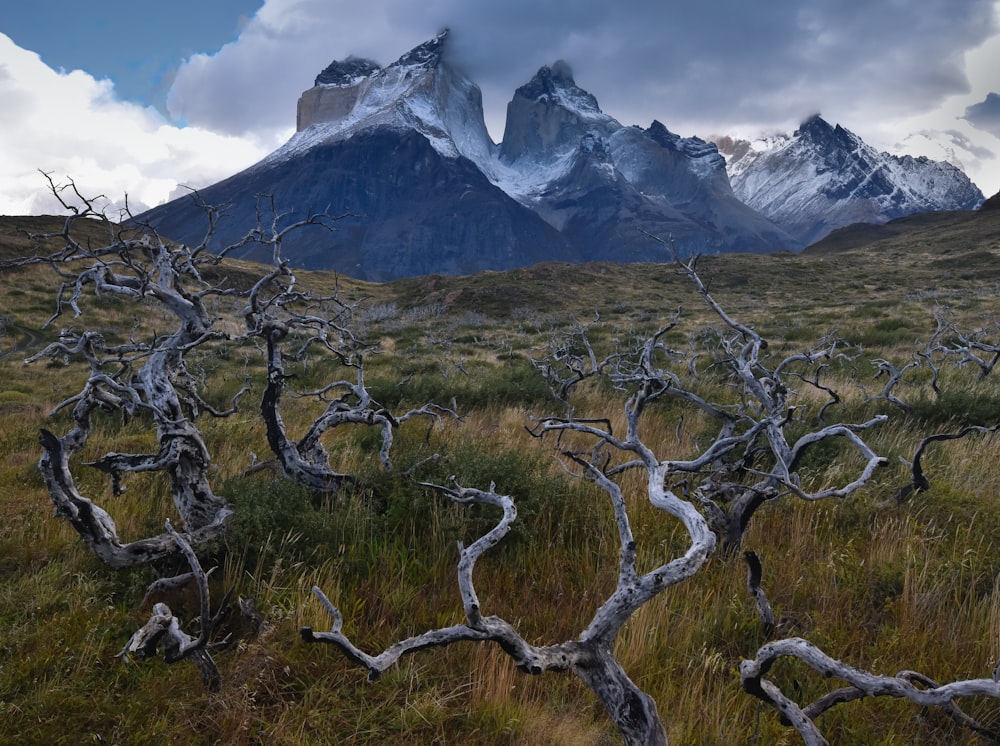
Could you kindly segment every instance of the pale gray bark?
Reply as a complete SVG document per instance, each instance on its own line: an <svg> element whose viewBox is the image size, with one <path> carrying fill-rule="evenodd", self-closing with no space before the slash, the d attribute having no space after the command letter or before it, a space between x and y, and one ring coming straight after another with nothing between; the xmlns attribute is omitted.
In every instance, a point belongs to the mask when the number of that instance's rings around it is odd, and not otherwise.
<svg viewBox="0 0 1000 746"><path fill-rule="evenodd" d="M213 644L211 639L222 617L227 610L226 599L216 614L212 616L208 583L208 574L203 569L189 541L173 529L168 519L166 523L166 533L176 545L191 567L190 577L197 584L200 606L199 624L200 630L197 637L193 637L182 629L182 621L174 616L167 604L158 602L154 605L152 615L145 625L135 632L117 656L127 661L132 655L144 659L157 656L162 646L165 663L173 663L183 660L191 660L201 671L204 685L211 690L217 689L221 681L221 675L210 654L210 650L227 644L227 639Z"/></svg>
<svg viewBox="0 0 1000 746"><path fill-rule="evenodd" d="M35 237L62 241L58 252L23 259L18 264L47 263L63 278L50 324L70 310L79 318L84 294L91 289L99 296L113 296L141 303L152 303L172 316L177 326L166 336L153 331L147 340L135 340L138 324L127 344L110 345L97 332L64 332L61 338L26 361L85 359L90 374L82 391L58 405L53 413L72 406L75 427L62 436L43 430L40 440L44 451L39 466L58 514L68 519L100 559L116 568L148 563L176 552L176 543L166 534L127 543L121 540L112 517L79 491L72 476L71 460L86 445L96 412L120 413L125 418L149 416L155 425L159 447L156 453L108 453L88 465L109 474L114 495L123 492L125 475L140 472L164 472L180 522L190 541L198 546L219 536L232 512L224 500L213 492L210 477L211 457L195 418L204 413L221 418L235 412L243 387L226 411L209 404L199 392L204 382L187 368L191 353L212 342L225 339L208 304L210 299L247 293L206 281L204 272L216 269L231 252L252 242L270 247L279 263L282 237L307 224L327 224L337 218L316 214L281 228L284 217L266 196L258 199L258 224L239 241L212 255L206 250L222 211L199 201L206 218L206 234L199 246L176 245L162 240L151 227L137 224L126 209L122 224L112 222L70 183L60 187L49 179L51 190L70 214L60 233ZM77 241L73 229L80 220L96 221L107 228L108 242L97 247ZM261 282L281 274L280 268Z"/></svg>
<svg viewBox="0 0 1000 746"><path fill-rule="evenodd" d="M376 428L381 433L380 461L386 470L392 470L391 451L395 432L404 422L416 417L426 417L432 427L445 415L458 418L454 411L430 403L395 415L373 400L364 381L364 356L367 347L349 328L353 308L336 297L316 298L298 289L296 278L287 264L282 263L259 281L250 292L244 315L248 338L264 340L268 379L259 405L269 445L284 473L318 492L335 492L355 478L334 468L322 440L329 432L341 426L354 425ZM303 361L311 356L311 365L319 364L316 353L327 355L338 366L347 370L355 378L330 382L317 391L299 392L296 396L313 398L325 404L325 408L297 441L290 437L281 414L281 402L288 390L286 363Z"/></svg>
<svg viewBox="0 0 1000 746"><path fill-rule="evenodd" d="M836 354L835 345L781 360L769 367L762 354L767 344L755 331L731 319L708 293L691 264L679 264L727 327L714 361L724 367L739 394L737 403L722 405L702 396L689 379L697 376L695 357L670 348L663 341L679 317L633 347L621 347L603 358L596 351L583 327L568 340L555 340L550 357L536 363L567 407L565 416L534 419L531 434L556 443L568 470L597 484L610 498L618 536L618 583L577 638L547 646L531 646L508 621L483 614L473 582L473 568L480 555L503 538L517 514L512 499L494 490L482 491L461 487L443 489L455 502L494 505L504 512L497 526L469 547L459 547L458 579L466 622L430 631L399 642L376 654L365 653L344 635L341 612L318 589L314 590L334 620L330 632L302 629L303 640L331 643L353 662L366 668L373 679L408 653L461 641L490 641L498 644L521 670L537 675L548 670L570 670L585 683L604 705L627 745L667 744L666 731L654 701L633 683L613 654L614 643L623 626L644 605L665 590L696 575L713 554L719 537L737 545L753 512L763 501L788 494L807 500L843 498L864 486L883 462L861 435L886 419L880 416L863 423L821 425L793 440L787 434L795 408L788 404L787 377L818 382L818 371L808 380L801 369ZM643 422L652 403L670 396L718 421L717 436L686 459L662 459L642 437ZM620 477L633 470L641 472L646 501L666 516L679 522L688 536L687 548L643 573L637 566L637 546ZM845 438L865 459L858 474L844 483L814 490L803 487L797 469L803 454L814 444L831 437ZM624 432L616 432L610 418L577 419L571 399L576 386L590 378L602 378L624 393ZM749 584L761 609L769 608L759 582L759 565ZM756 479L749 486L732 478L739 470ZM700 485L690 487L691 477L701 477Z"/></svg>
<svg viewBox="0 0 1000 746"><path fill-rule="evenodd" d="M132 472L164 471L177 513L192 542L200 543L218 536L231 512L223 499L213 493L209 478L210 457L201 433L192 420L200 410L225 415L203 401L195 379L186 368L186 354L201 345L220 338L204 298L224 292L203 282L198 267L205 262L215 262L197 248L167 245L154 234L127 233L93 211L87 202L67 220L60 235L64 247L54 254L25 261L47 262L64 278L51 324L68 308L79 318L83 294L91 285L98 295L123 297L138 302L153 301L176 317L177 327L169 334L112 346L99 333L63 331L62 337L25 361L84 359L90 371L82 392L57 405L53 413L72 406L74 427L62 437L43 429L40 439L43 451L39 466L58 514L68 519L97 555L113 568L144 564L176 552L176 543L165 534L127 544L120 539L113 518L78 491L72 474L71 459L86 445L97 412L117 412L126 418L150 416L155 424L160 449L155 453L109 453L89 465L109 474L114 494L124 492L123 476ZM107 225L110 242L98 248L77 243L72 232L76 220L97 218Z"/></svg>
<svg viewBox="0 0 1000 746"><path fill-rule="evenodd" d="M666 744L666 735L654 701L631 681L611 651L616 632L634 611L658 588L666 587L672 576L675 583L682 577L662 568L641 578L629 576L628 586L620 584L613 597L597 612L591 625L578 639L550 646L536 646L527 642L509 622L498 617L483 615L474 584L473 571L477 559L506 535L516 517L516 509L511 497L497 494L493 485L486 491L458 486L447 488L429 485L444 492L457 503L494 505L502 510L502 517L495 527L468 547L459 544L458 583L466 618L465 623L432 630L395 643L380 653L371 655L358 648L342 631L343 619L339 609L317 588L312 589L334 619L330 631L316 632L307 626L300 632L305 641L332 644L354 663L369 670L369 680L375 680L403 656L425 649L463 641L496 642L522 672L536 675L552 670L572 670L598 696L619 728L626 743L632 746ZM627 563L634 569L634 545L633 546Z"/></svg>
<svg viewBox="0 0 1000 746"><path fill-rule="evenodd" d="M741 682L744 690L775 707L796 728L808 746L828 743L813 720L834 705L864 696L872 697L883 696L907 699L916 705L928 707L941 707L959 723L994 739L1000 738L1000 734L983 726L960 710L953 700L975 696L984 696L1000 699L1000 683L995 678L962 680L941 685L916 672L903 671L893 676L876 675L857 669L829 656L816 646L801 638L790 638L769 643L760 648L755 658L740 663ZM765 677L776 661L786 657L797 659L825 678L836 678L849 684L849 688L836 691L803 708Z"/></svg>

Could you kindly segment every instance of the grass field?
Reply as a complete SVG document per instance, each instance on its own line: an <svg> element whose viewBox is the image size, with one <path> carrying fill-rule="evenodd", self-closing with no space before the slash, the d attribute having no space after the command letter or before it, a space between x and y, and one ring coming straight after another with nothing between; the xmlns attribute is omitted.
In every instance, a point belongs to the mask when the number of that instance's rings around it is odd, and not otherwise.
<svg viewBox="0 0 1000 746"><path fill-rule="evenodd" d="M345 630L360 646L375 652L405 636L464 619L455 578L456 540L472 541L497 519L487 511L457 506L415 483L458 481L514 495L520 516L513 532L477 565L477 587L485 612L509 619L534 644L561 642L577 636L616 583L618 538L606 494L562 470L553 448L524 431L529 416L560 412L530 360L543 354L554 335L583 322L598 346L650 332L682 309L671 344L684 345L718 322L674 264L549 266L463 277L422 277L377 286L311 272L299 277L310 288L362 302L355 326L379 349L365 371L374 398L394 410L433 401L454 406L464 417L428 432L424 423L406 422L393 448L398 471L387 475L377 462L378 438L365 429L336 430L325 441L339 468L359 476L364 488L321 499L266 470L246 475L254 454L265 460L269 452L254 398L262 389L263 360L251 346L220 343L199 358L212 401L225 402L249 377L253 390L236 416L200 420L214 463L213 487L237 509L224 541L211 552L213 598L230 588L253 599L267 622L260 634L215 655L224 679L218 692L204 691L195 666L152 660L126 663L114 656L150 614L142 600L154 570L111 571L98 562L66 522L56 519L37 468L39 428L66 429L69 414L47 415L55 405L78 392L87 372L81 363L22 363L67 325L114 335L169 329L170 320L149 303L86 297L82 316L45 328L60 280L45 266L3 271L0 313L0 741L13 743L356 744L612 744L620 738L600 703L570 674L522 675L496 646L464 644L412 656L372 685L335 650L300 642L298 627L328 628L330 621L309 590L317 584L345 613ZM932 446L924 462L932 488L900 503L893 496L909 481L908 460L923 435L1000 422L1000 378L948 367L935 400L927 371L917 370L897 392L917 405L910 413L864 396L880 391L876 359L905 364L935 329L934 310L943 308L965 330L993 323L1000 312L1000 244L994 241L814 255L724 256L702 259L698 271L728 313L768 338L773 355L804 349L834 330L864 354L823 381L843 394L842 417L854 421L882 412L891 419L869 436L876 451L890 460L865 489L844 501L809 504L786 496L758 512L743 542L764 560L764 584L779 618L779 634L802 636L853 666L883 675L912 668L940 682L990 676L1000 654L1000 439L983 434ZM798 744L798 734L741 689L737 666L767 641L747 590L743 558L717 552L698 576L663 593L633 616L615 650L632 679L656 699L672 744ZM156 449L149 420L106 417L88 444L75 473L82 490L114 515L120 534L131 539L159 532L172 510L166 487L156 476L132 476L126 494L113 498L106 476L82 464L108 452ZM980 740L941 712L881 697L843 704L817 720L833 744L973 744ZM687 540L677 522L645 504L641 484L626 481L642 565L664 562ZM697 434L703 422L671 405L656 411L646 437L659 448L684 453L677 432ZM781 663L773 676L803 703L837 686L797 665ZM578 416L621 417L619 393L595 383L574 398ZM850 465L833 449L816 454L802 471L817 484L841 478ZM318 413L316 401L288 398L282 415L296 434ZM11 231L25 219L0 219L0 259L32 250ZM1000 702L984 699L961 703L981 723L1000 729ZM296 369L302 388L341 376L332 361ZM198 615L197 599L186 589L164 599L184 621ZM260 268L235 261L226 274L236 288L252 283ZM213 311L236 329L240 300L221 299ZM399 474L434 451L444 456L407 479Z"/></svg>

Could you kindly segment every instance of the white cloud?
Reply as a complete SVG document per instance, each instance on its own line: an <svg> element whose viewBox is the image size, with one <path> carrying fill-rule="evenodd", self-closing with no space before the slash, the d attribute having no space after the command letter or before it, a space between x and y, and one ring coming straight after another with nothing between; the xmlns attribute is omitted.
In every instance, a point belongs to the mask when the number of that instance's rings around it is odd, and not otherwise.
<svg viewBox="0 0 1000 746"><path fill-rule="evenodd" d="M312 86L316 75L334 59L341 59L351 55L370 57L381 63L388 63L410 48L432 36L438 29L428 22L402 27L392 21L397 18L389 13L380 13L378 2L359 12L357 2L344 0L269 0L246 25L237 40L225 45L216 54L195 54L180 66L167 99L168 111L178 120L233 135L282 131L295 127L296 102L301 93Z"/></svg>
<svg viewBox="0 0 1000 746"><path fill-rule="evenodd" d="M733 0L678 5L657 0L624 0L615 4L591 0L506 0L433 0L417 5L407 0L267 0L237 39L212 55L197 54L181 65L169 97L170 114L198 126L238 135L293 126L296 99L330 61L357 54L386 64L446 26L452 29L448 52L483 90L487 124L495 139L501 139L505 107L516 87L528 81L538 67L564 57L573 67L579 84L597 96L604 110L625 123L647 125L654 117L682 135L792 128L816 111L863 136L868 132L892 143L910 133L886 130L888 123L903 123L937 110L962 95L986 96L980 85L984 69L994 79L998 60L984 61L983 42L998 40L997 0L925 0L917 10L904 4L846 0L835 4L781 0L762 5Z"/></svg>
<svg viewBox="0 0 1000 746"><path fill-rule="evenodd" d="M505 107L516 87L528 81L539 66L563 57L573 66L578 83L596 96L604 110L624 123L648 125L654 117L681 135L748 134L792 128L814 112L841 124L883 150L917 132L961 132L973 146L953 153L987 194L1000 188L1000 160L983 155L1000 152L1000 141L957 119L996 88L996 69L1000 69L999 0L926 0L917 11L902 3L843 0L834 4L789 0L754 5L741 0L678 4L652 0L557 0L540 4L537 0L431 0L418 4L405 0L266 0L235 40L212 54L195 54L179 66L168 97L169 114L185 126L175 126L152 109L117 101L113 85L78 71L54 71L0 33L0 138L7 151L0 174L0 214L47 210L39 168L76 181L87 193L102 192L113 198L128 193L133 204L157 205L176 192L178 183L200 187L233 174L277 147L293 130L296 100L330 61L357 54L386 64L449 25L449 54L483 90L487 122L495 140L502 136Z"/></svg>
<svg viewBox="0 0 1000 746"><path fill-rule="evenodd" d="M57 183L71 178L86 196L103 194L113 203L118 203L127 195L135 211L165 201L180 181L196 187L210 184L257 160L275 146L274 142L263 143L244 138L221 135L199 128L170 126L154 109L117 101L111 81L97 80L82 71L53 71L35 53L19 48L6 36L0 33L0 140L4 145L4 167L0 172L0 214L32 214L63 211L46 189L46 183L39 171L49 172Z"/></svg>

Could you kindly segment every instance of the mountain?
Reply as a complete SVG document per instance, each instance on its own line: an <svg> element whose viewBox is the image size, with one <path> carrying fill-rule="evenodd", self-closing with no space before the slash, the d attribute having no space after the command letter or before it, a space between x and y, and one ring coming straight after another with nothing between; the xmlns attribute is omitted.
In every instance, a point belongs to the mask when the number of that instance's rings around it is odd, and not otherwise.
<svg viewBox="0 0 1000 746"><path fill-rule="evenodd" d="M731 251L767 252L797 247L791 237L736 198L730 186L723 159L715 146L696 138L680 138L656 120L648 129L626 127L600 110L596 97L577 86L565 61L542 67L528 83L517 90L508 106L504 134L493 173L506 192L560 230L584 260L650 261L664 259L664 249L648 236L671 238L682 255Z"/></svg>
<svg viewBox="0 0 1000 746"><path fill-rule="evenodd" d="M491 183L475 161L490 160L495 149L484 126L480 90L442 61L445 32L382 68L372 61L354 58L330 65L317 76L316 85L301 96L298 108L298 131L286 144L250 168L198 192L150 210L137 218L177 241L200 242L207 226L200 203L228 206L209 247L217 249L240 240L257 222L257 195L270 196L285 225L314 213L346 214L330 231L313 225L289 234L282 243L283 256L297 267L334 270L360 279L381 280L430 273L459 274L527 265L546 260L572 261L577 257L557 230ZM235 256L267 261L272 257L251 244Z"/></svg>
<svg viewBox="0 0 1000 746"><path fill-rule="evenodd" d="M362 279L383 280L429 273L453 274L526 266L540 261L647 260L666 258L663 246L649 236L672 239L683 254L798 249L792 238L736 198L729 186L724 161L713 144L677 137L656 121L649 129L625 127L601 111L594 96L577 87L565 62L542 68L510 101L503 143L494 145L485 127L480 89L448 62L446 31L383 68L374 61L353 57L330 64L298 101L296 134L284 145L248 170L138 216L164 235L188 243L200 242L207 227L201 204L228 206L209 247L217 249L240 240L257 222L258 195L267 195L286 223L317 213L346 214L330 231L312 226L285 237L282 255L298 267L335 270ZM257 259L270 259L250 244L234 255Z"/></svg>
<svg viewBox="0 0 1000 746"><path fill-rule="evenodd" d="M832 126L819 116L814 116L801 125L792 135L782 135L752 142L716 137L715 142L727 159L727 168L733 190L740 199L772 220L804 244L811 244L838 228L857 223L881 223L914 213L943 210L972 210L983 201L983 195L961 170L948 163L878 152L853 133L839 125Z"/></svg>
<svg viewBox="0 0 1000 746"><path fill-rule="evenodd" d="M371 60L352 57L328 65L298 101L296 134L280 148L244 172L139 216L166 236L188 243L200 242L208 226L201 205L227 205L226 214L217 222L210 249L239 243L257 223L259 206L267 224L272 203L283 226L317 212L344 215L330 230L310 226L284 238L282 255L295 266L337 271L357 278L380 281L425 274L463 274L520 267L543 261L661 261L668 256L659 239L671 241L681 255L798 250L839 227L859 222L880 223L918 211L970 209L982 203L982 193L956 168L946 163L879 153L848 131L814 116L791 135L753 142L679 137L656 120L647 128L624 125L602 111L594 95L577 86L568 63L544 66L512 95L502 141L495 145L485 127L480 89L448 61L447 30L384 67ZM261 260L271 259L258 244L248 243L234 255Z"/></svg>

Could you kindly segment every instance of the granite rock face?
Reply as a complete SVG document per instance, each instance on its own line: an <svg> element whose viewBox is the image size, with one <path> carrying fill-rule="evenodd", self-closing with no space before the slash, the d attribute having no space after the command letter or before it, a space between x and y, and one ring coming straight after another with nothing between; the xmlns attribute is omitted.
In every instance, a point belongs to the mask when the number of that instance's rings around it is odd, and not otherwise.
<svg viewBox="0 0 1000 746"><path fill-rule="evenodd" d="M200 243L208 225L199 204L228 205L210 246L217 250L240 240L258 223L258 206L274 204L283 226L317 213L343 215L331 231L312 226L285 237L281 255L294 266L332 270L363 279L380 281L428 273L463 273L514 268L544 261L663 261L669 256L660 239L672 243L680 254L796 250L837 221L879 220L909 209L936 209L927 194L948 194L963 205L981 201L953 172L920 159L887 160L843 129L812 119L782 148L743 143L727 149L728 163L714 143L674 134L656 120L647 128L625 126L601 110L596 97L577 85L569 65L562 61L543 67L512 95L502 143L492 143L484 122L480 89L449 61L447 30L384 67L371 60L351 57L328 65L298 100L298 131L287 143L255 165L192 196L181 198L139 216L166 236L187 243ZM243 245L235 255L269 260L258 244ZM907 190L899 189L898 175L906 175ZM794 177L797 188L781 192Z"/></svg>

